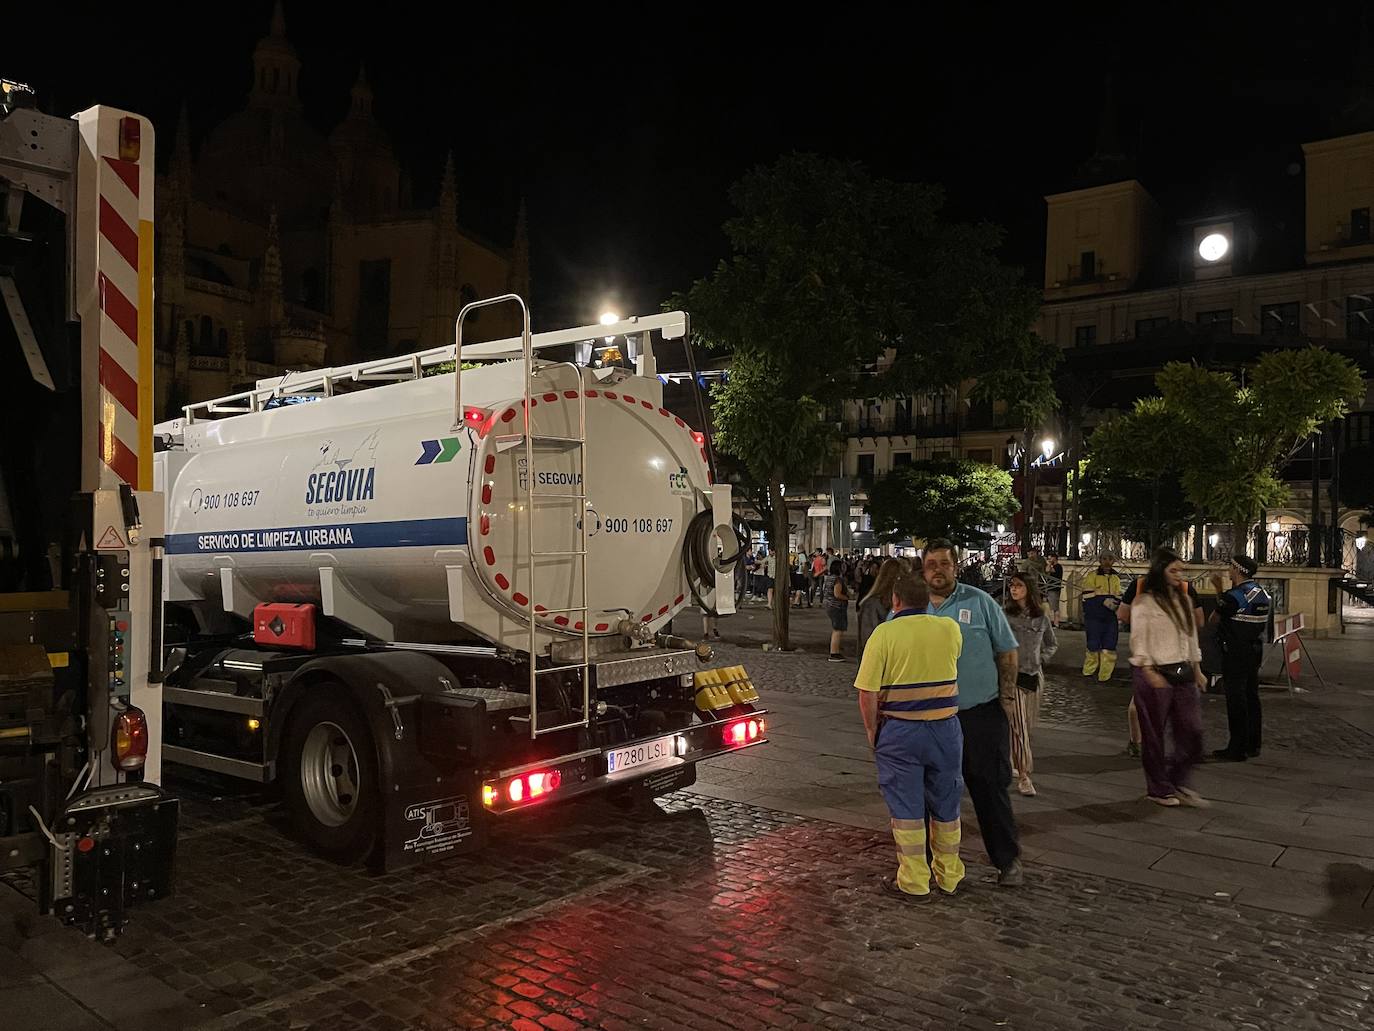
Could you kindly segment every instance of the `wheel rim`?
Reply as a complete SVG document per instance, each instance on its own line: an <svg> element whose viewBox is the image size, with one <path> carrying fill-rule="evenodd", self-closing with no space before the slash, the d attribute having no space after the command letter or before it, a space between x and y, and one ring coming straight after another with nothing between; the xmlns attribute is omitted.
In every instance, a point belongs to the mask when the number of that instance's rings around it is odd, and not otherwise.
<svg viewBox="0 0 1374 1031"><path fill-rule="evenodd" d="M304 798L313 816L322 824L332 827L340 826L350 818L356 809L359 791L359 766L355 749L346 732L337 724L325 721L315 725L306 737L302 750L300 768Z"/></svg>

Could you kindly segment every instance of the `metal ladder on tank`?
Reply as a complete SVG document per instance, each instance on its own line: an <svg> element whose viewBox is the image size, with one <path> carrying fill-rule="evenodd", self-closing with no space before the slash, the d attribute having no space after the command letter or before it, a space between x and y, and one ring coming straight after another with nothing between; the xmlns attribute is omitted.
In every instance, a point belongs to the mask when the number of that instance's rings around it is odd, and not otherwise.
<svg viewBox="0 0 1374 1031"><path fill-rule="evenodd" d="M467 303L460 311L455 323L455 397L453 433L466 426L462 398L463 325L470 311L505 303L518 304L521 313L524 374L523 433L518 435L523 445L526 473L523 491L526 510L526 549L529 560L529 582L527 606L529 673L529 717L530 737L590 726L590 642L587 564L588 546L586 403L584 370L574 363L555 363L535 369L529 311L522 297L513 293ZM562 367L572 368L578 379L578 417L576 437L532 433L532 409L536 379ZM582 687L582 712L579 720L542 728L538 724L538 678L578 670ZM577 509L578 547L573 550L536 551L535 546L535 499L573 500ZM541 558L575 559L575 574L582 604L535 613L534 605L537 594L537 560ZM581 661L538 667L536 658L537 638L537 614L551 618L561 615L581 631ZM535 451L550 449L578 452L578 489L572 493L536 493Z"/></svg>

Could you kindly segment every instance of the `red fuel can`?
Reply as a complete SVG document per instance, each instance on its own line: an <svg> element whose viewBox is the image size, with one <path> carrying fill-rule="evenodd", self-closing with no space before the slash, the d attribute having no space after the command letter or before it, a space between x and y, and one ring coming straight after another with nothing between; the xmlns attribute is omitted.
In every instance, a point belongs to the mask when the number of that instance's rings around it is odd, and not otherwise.
<svg viewBox="0 0 1374 1031"><path fill-rule="evenodd" d="M315 627L316 606L312 604L263 603L254 608L254 641L261 645L294 647L309 650L314 650L316 640Z"/></svg>

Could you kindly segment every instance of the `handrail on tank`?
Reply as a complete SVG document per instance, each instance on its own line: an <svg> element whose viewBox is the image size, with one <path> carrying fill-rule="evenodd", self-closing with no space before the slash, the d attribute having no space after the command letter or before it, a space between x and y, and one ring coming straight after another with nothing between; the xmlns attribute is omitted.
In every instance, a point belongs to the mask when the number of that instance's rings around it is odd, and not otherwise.
<svg viewBox="0 0 1374 1031"><path fill-rule="evenodd" d="M455 321L454 368L454 416L452 431L456 432L464 427L464 413L461 399L463 338L463 324L469 312L478 309L513 302L519 306L522 318L521 347L527 363L532 361L533 354L529 312L526 303L519 295L512 293L466 303L461 309Z"/></svg>
<svg viewBox="0 0 1374 1031"><path fill-rule="evenodd" d="M337 367L294 372L259 380L254 388L183 406L183 417L188 424L202 418L259 413L267 402L277 397L321 391L327 396L335 395L334 384L342 382L374 384L420 378L424 369L452 361L461 367L462 357L456 344L447 344L413 353ZM529 348L536 350L605 337L657 331L666 339L678 339L687 332L687 318L684 312L676 311L656 315L628 317L614 324L585 326L547 332L529 337ZM525 352L523 336L467 345L471 357L481 360L522 356ZM491 304L504 298L490 298L474 304Z"/></svg>

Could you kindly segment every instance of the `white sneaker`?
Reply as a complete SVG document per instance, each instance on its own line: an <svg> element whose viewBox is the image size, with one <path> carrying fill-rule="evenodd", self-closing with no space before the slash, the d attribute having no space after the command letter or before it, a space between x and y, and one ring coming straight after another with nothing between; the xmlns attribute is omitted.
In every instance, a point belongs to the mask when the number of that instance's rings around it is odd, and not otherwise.
<svg viewBox="0 0 1374 1031"><path fill-rule="evenodd" d="M1032 797L1036 796L1037 792L1029 776L1024 774L1018 780L1018 791L1022 796Z"/></svg>
<svg viewBox="0 0 1374 1031"><path fill-rule="evenodd" d="M1179 803L1185 806L1202 809L1210 808L1211 803L1196 792L1190 789L1184 788L1180 788L1176 790L1174 797L1178 799Z"/></svg>

